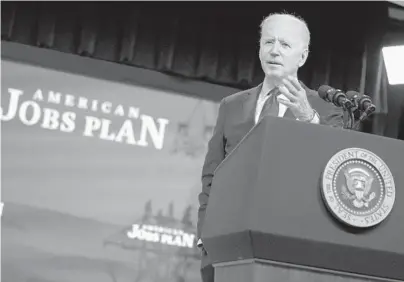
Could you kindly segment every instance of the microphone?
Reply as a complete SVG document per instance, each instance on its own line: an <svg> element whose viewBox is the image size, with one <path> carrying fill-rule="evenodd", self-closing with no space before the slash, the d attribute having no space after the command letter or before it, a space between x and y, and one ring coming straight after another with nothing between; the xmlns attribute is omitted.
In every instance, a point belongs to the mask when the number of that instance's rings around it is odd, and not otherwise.
<svg viewBox="0 0 404 282"><path fill-rule="evenodd" d="M333 88L327 85L323 85L319 87L318 92L320 97L324 100L333 104L338 107L342 107L345 109L350 109L355 106L353 104L341 90Z"/></svg>
<svg viewBox="0 0 404 282"><path fill-rule="evenodd" d="M352 102L353 102L355 107L358 108L359 108L359 104L358 104L360 93L355 91L347 91L346 93L346 97Z"/></svg>
<svg viewBox="0 0 404 282"><path fill-rule="evenodd" d="M361 94L355 91L348 91L346 94L347 98L351 100L362 114L359 119L362 121L372 114L376 109L376 107L372 102L369 96L365 95L361 95Z"/></svg>

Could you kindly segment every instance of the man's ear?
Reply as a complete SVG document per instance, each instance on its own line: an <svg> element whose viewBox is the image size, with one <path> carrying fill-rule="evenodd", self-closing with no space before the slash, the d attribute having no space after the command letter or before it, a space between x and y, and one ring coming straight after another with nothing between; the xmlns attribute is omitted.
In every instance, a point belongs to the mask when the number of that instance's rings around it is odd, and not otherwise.
<svg viewBox="0 0 404 282"><path fill-rule="evenodd" d="M305 63L307 60L309 52L309 51L306 47L302 53L301 58L299 62L299 67L302 67Z"/></svg>

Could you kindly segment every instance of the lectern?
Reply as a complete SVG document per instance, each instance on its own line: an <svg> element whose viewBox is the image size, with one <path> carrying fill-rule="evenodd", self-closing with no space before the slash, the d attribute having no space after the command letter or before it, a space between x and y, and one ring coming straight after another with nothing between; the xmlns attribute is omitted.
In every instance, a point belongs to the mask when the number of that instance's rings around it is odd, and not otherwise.
<svg viewBox="0 0 404 282"><path fill-rule="evenodd" d="M266 117L252 129L216 170L213 182L202 233L202 240L215 268L215 282L313 282L352 281L404 281L404 142L379 136L321 125L308 124L297 121L273 117Z"/></svg>

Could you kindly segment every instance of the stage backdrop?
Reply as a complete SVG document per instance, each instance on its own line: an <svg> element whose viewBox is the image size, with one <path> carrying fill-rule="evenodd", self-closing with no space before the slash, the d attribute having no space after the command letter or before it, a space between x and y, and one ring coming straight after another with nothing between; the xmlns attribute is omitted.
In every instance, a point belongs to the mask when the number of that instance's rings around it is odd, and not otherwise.
<svg viewBox="0 0 404 282"><path fill-rule="evenodd" d="M208 140L211 136L217 113L218 104L194 98L178 93L106 81L14 62L2 60L1 106L2 170L2 200L5 204L2 219L2 281L81 282L199 281L199 259L195 246L197 195L200 189L200 175Z"/></svg>

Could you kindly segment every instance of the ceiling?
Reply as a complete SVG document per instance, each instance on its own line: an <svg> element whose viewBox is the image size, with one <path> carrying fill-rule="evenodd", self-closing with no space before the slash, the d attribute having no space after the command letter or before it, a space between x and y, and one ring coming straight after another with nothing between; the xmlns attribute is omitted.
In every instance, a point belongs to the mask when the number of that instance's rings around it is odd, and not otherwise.
<svg viewBox="0 0 404 282"><path fill-rule="evenodd" d="M386 0L389 2L393 3L402 7L404 7L404 0Z"/></svg>

